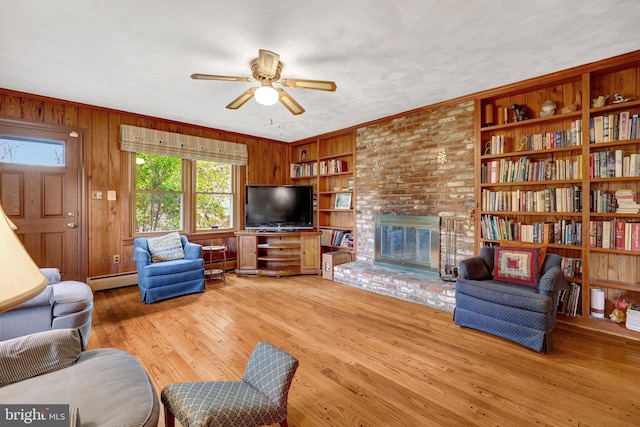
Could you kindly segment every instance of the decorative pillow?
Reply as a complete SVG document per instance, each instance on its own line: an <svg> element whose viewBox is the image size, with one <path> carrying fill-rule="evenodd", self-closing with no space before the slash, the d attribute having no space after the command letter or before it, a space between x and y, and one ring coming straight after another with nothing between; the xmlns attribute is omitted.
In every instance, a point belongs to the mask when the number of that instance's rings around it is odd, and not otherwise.
<svg viewBox="0 0 640 427"><path fill-rule="evenodd" d="M0 386L4 386L9 384L68 367L75 363L81 351L82 344L79 332L74 329L54 329L0 342Z"/></svg>
<svg viewBox="0 0 640 427"><path fill-rule="evenodd" d="M540 271L539 261L540 255L540 248L510 247L499 246L495 248L495 266L494 279L496 280L534 287L538 286Z"/></svg>
<svg viewBox="0 0 640 427"><path fill-rule="evenodd" d="M541 269L544 262L546 256L547 246L546 244L530 242L517 241L501 240L500 242L500 246L519 247L538 248L540 249L539 266Z"/></svg>
<svg viewBox="0 0 640 427"><path fill-rule="evenodd" d="M184 258L184 250L181 242L179 232L174 232L163 236L154 237L147 240L152 262L166 261Z"/></svg>

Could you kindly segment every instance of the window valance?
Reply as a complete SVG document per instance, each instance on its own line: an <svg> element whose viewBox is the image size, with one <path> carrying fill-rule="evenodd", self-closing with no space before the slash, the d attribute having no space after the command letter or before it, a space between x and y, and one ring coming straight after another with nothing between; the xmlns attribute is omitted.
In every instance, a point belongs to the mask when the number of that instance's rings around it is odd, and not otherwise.
<svg viewBox="0 0 640 427"><path fill-rule="evenodd" d="M213 161L243 166L247 164L248 155L246 145L230 142L150 129L126 125L121 125L121 147L123 151L152 153L189 159Z"/></svg>

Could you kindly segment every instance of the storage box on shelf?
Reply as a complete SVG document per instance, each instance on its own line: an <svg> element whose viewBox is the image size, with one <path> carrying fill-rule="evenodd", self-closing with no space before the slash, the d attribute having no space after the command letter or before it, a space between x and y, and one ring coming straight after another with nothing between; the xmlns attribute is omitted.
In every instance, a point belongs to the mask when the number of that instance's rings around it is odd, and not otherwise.
<svg viewBox="0 0 640 427"><path fill-rule="evenodd" d="M295 143L292 150L291 179L292 183L313 183L317 207L314 222L323 235L321 242L324 251L343 249L354 250L355 200L355 135L351 131L346 133L328 136L312 140ZM301 175L296 172L302 170L317 171L312 175ZM308 166L309 161L313 161L316 166Z"/></svg>
<svg viewBox="0 0 640 427"><path fill-rule="evenodd" d="M606 331L626 334L624 327L605 320L590 320L590 288L605 289L607 318L619 298L640 304L640 221L638 193L640 189L640 93L640 51L486 92L476 100L476 152L477 194L480 211L476 218L476 246L497 244L501 240L521 240L545 244L548 251L562 255L566 261L566 274L572 285L561 303L568 320ZM598 99L605 102L603 106L594 106ZM546 107L555 104L555 111Z"/></svg>

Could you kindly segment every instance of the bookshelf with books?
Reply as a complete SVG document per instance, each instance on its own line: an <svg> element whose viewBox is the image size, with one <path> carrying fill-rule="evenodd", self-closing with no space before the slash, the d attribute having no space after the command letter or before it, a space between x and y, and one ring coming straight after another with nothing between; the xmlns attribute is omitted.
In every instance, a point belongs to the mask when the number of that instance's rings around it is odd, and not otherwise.
<svg viewBox="0 0 640 427"><path fill-rule="evenodd" d="M560 254L567 262L562 265L570 285L559 304L560 320L613 333L640 338L638 334L607 320L618 299L640 304L640 118L640 51L484 92L475 100L476 122L476 194L479 214L475 215L477 251L481 246L498 244L502 240L522 240L546 245L548 252ZM605 293L605 320L590 317L590 289L603 289ZM554 104L555 112L545 111L544 106Z"/></svg>
<svg viewBox="0 0 640 427"><path fill-rule="evenodd" d="M313 222L322 233L321 243L323 252L338 250L355 250L355 170L355 135L353 131L343 133L326 135L315 139L302 141L294 143L292 148L291 175L291 183L310 183L314 185L314 194L316 198L316 216ZM314 165L307 168L316 172L311 175L299 175L293 171L302 168L303 163L309 163L313 161Z"/></svg>
<svg viewBox="0 0 640 427"><path fill-rule="evenodd" d="M316 142L309 142L302 144L297 144L292 147L291 154L291 160L289 164L290 174L290 183L297 185L313 185L314 209L314 215L313 222L316 226L318 222L317 199L317 193L318 185L317 181L318 171L318 147Z"/></svg>

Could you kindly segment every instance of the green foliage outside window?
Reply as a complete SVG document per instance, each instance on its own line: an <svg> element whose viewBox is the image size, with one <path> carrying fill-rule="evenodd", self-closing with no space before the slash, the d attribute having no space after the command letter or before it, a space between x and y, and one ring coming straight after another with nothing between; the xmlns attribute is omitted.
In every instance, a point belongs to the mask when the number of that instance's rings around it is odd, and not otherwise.
<svg viewBox="0 0 640 427"><path fill-rule="evenodd" d="M196 230L220 229L233 227L234 198L233 189L233 167L229 164L206 161L196 161L184 162L181 158L143 153L137 153L135 171L135 228L137 233L183 230L182 215L191 215L191 208L184 205L184 191L191 191L183 186L183 176L182 167L195 168L195 181L190 194L194 194L194 213Z"/></svg>
<svg viewBox="0 0 640 427"><path fill-rule="evenodd" d="M204 161L196 161L196 229L201 230L215 228L230 228L233 226L232 221L233 204L232 181L232 166L228 164Z"/></svg>
<svg viewBox="0 0 640 427"><path fill-rule="evenodd" d="M182 209L182 175L180 158L143 153L136 153L136 192L135 196L136 222L135 228L137 232L169 231L182 229L181 213Z"/></svg>

